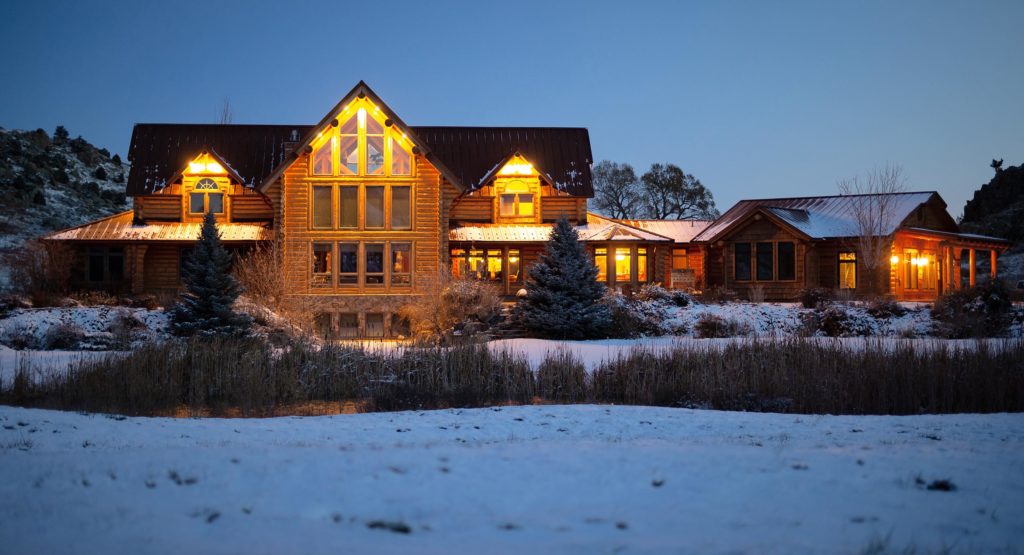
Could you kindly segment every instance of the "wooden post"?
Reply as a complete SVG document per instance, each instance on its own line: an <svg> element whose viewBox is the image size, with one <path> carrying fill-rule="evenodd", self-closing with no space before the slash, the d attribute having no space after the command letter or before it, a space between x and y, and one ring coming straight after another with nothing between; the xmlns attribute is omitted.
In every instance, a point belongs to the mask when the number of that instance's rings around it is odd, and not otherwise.
<svg viewBox="0 0 1024 555"><path fill-rule="evenodd" d="M131 250L129 257L131 261L131 292L134 294L139 294L143 292L145 283L144 268L144 260L148 245L135 245Z"/></svg>
<svg viewBox="0 0 1024 555"><path fill-rule="evenodd" d="M976 252L974 248L969 248L969 286L974 287L976 284Z"/></svg>
<svg viewBox="0 0 1024 555"><path fill-rule="evenodd" d="M992 281L995 281L997 278L997 251L994 249L990 249L990 253L991 269L990 267Z"/></svg>

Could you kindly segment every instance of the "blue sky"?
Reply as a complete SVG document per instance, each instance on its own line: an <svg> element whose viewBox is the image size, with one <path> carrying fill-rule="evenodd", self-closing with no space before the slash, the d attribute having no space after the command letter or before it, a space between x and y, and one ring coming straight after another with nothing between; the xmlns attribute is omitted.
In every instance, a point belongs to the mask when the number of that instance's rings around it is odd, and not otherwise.
<svg viewBox="0 0 1024 555"><path fill-rule="evenodd" d="M229 97L237 123L314 123L361 78L365 80L411 125L587 126L596 158L631 163L641 171L654 162L672 162L698 177L712 190L722 211L740 198L835 193L837 180L888 163L903 165L910 189L939 190L956 216L975 189L991 177L989 162L994 156L1014 165L1024 162L1024 2L557 2L419 2L22 2L6 4L0 24L0 59L7 75L0 89L0 127L53 129L57 125L124 156L135 122L214 122L218 106Z"/></svg>

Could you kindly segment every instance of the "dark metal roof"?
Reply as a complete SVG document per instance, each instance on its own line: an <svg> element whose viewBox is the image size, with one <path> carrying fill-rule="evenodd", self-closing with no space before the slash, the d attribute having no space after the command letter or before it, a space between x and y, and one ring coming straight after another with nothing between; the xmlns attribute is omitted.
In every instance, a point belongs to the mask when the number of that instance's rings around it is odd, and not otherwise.
<svg viewBox="0 0 1024 555"><path fill-rule="evenodd" d="M298 140L311 126L305 125L165 124L137 124L134 128L128 158L131 163L126 190L128 196L149 194L166 186L168 179L174 176L203 151L213 149L243 180L245 185L252 187L257 184L285 159L284 142Z"/></svg>
<svg viewBox="0 0 1024 555"><path fill-rule="evenodd" d="M584 128L450 127L410 127L429 149L430 157L446 167L464 188L473 189L480 186L494 174L500 165L517 152L527 159L555 187L571 195L592 197L591 171L592 157L588 131ZM296 142L314 127L309 125L166 124L137 124L134 129L128 157L131 164L126 191L129 196L149 194L167 185L167 181L204 150L213 149L250 187L258 185L285 161L285 142Z"/></svg>
<svg viewBox="0 0 1024 555"><path fill-rule="evenodd" d="M426 143L434 155L460 178L465 187L471 190L484 185L511 156L518 153L531 163L555 188L575 196L592 197L591 166L593 162L588 130L583 128L493 127L412 127L418 137Z"/></svg>

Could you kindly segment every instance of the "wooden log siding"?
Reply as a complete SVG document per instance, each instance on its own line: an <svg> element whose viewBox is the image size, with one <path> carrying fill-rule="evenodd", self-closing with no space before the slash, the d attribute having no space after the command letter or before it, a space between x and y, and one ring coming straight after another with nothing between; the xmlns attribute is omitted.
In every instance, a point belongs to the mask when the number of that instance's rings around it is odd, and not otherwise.
<svg viewBox="0 0 1024 555"><path fill-rule="evenodd" d="M546 196L541 198L541 220L546 223L553 222L562 217L566 218L573 223L578 223L585 219L586 207L586 198L562 196Z"/></svg>
<svg viewBox="0 0 1024 555"><path fill-rule="evenodd" d="M267 199L257 193L249 192L242 194L234 194L230 195L231 214L231 221L268 221L272 220L274 215L272 206Z"/></svg>
<svg viewBox="0 0 1024 555"><path fill-rule="evenodd" d="M454 204L451 211L451 219L456 221L469 222L493 222L494 200L493 196L474 195L472 196L463 196L457 199Z"/></svg>
<svg viewBox="0 0 1024 555"><path fill-rule="evenodd" d="M134 201L136 209L136 213L143 221L181 221L183 204L182 195L178 194L157 194L155 195L150 195L134 197Z"/></svg>
<svg viewBox="0 0 1024 555"><path fill-rule="evenodd" d="M180 245L165 245L153 244L146 249L143 266L144 282L145 291L153 293L161 291L176 291L179 286L179 253Z"/></svg>
<svg viewBox="0 0 1024 555"><path fill-rule="evenodd" d="M436 276L441 267L442 236L447 234L447 221L442 227L441 177L435 169L419 155L415 156L414 177L309 177L308 172L308 154L303 154L284 172L280 203L283 214L279 227L284 244L283 265L287 295L315 295L324 306L330 306L342 311L347 306L355 306L354 297L373 297L379 300L359 302L359 310L373 312L373 306L392 306L393 302L381 299L390 296L405 296L419 294ZM346 230L310 229L310 190L313 183L324 185L342 183L375 185L411 185L413 190L412 214L413 226L411 230ZM361 284L348 288L310 287L312 243L335 243L341 242L374 243L398 242L412 244L412 287L366 287ZM339 297L334 302L324 297ZM337 207L331 209L336 213Z"/></svg>

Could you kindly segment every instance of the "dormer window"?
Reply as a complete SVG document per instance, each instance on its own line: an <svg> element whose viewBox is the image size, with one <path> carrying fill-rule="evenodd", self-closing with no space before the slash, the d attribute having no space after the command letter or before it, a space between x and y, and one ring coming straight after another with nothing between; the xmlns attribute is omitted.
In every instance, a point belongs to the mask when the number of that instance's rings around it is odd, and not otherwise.
<svg viewBox="0 0 1024 555"><path fill-rule="evenodd" d="M189 195L189 211L193 214L204 214L210 212L221 215L224 211L223 200L223 193L219 191L219 185L215 180L208 178L203 178L194 185L193 190Z"/></svg>
<svg viewBox="0 0 1024 555"><path fill-rule="evenodd" d="M349 105L338 117L339 126L326 129L313 144L313 149L310 159L310 173L314 176L412 176L412 144L404 134L386 120L384 114L366 100L355 102L360 106Z"/></svg>
<svg viewBox="0 0 1024 555"><path fill-rule="evenodd" d="M537 203L540 192L540 184L539 177L532 164L518 154L511 157L498 172L494 183L495 195L497 199L497 222L533 223L537 221Z"/></svg>

